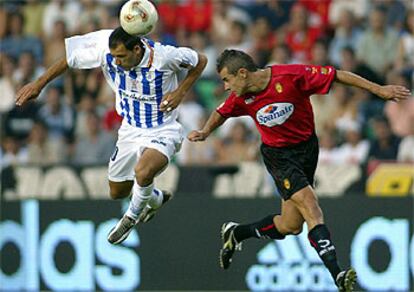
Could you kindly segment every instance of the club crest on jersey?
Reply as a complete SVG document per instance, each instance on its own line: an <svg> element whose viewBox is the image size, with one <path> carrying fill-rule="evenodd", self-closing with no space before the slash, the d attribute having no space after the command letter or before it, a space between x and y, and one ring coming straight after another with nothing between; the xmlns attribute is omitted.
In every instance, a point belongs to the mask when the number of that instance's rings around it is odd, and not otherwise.
<svg viewBox="0 0 414 292"><path fill-rule="evenodd" d="M263 125L268 127L272 127L276 125L280 125L284 123L292 114L294 110L294 105L290 103L272 103L274 104L269 104L263 107L257 111L256 115L256 119L260 125Z"/></svg>
<svg viewBox="0 0 414 292"><path fill-rule="evenodd" d="M275 88L278 93L282 93L283 91L283 85L282 87L281 83L277 82L279 83L276 83Z"/></svg>
<svg viewBox="0 0 414 292"><path fill-rule="evenodd" d="M284 184L285 189L289 190L291 187L291 185L289 179L285 178L283 182Z"/></svg>

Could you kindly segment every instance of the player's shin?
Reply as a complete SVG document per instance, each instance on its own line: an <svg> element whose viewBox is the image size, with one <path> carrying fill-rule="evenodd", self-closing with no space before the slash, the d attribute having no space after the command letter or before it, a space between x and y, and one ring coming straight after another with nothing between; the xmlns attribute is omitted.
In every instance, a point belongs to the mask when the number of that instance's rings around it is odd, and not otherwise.
<svg viewBox="0 0 414 292"><path fill-rule="evenodd" d="M234 235L237 242L240 242L246 239L254 237L255 238L285 239L285 236L279 232L275 225L273 221L274 215L269 215L261 220L250 224L240 225L237 226L234 231Z"/></svg>
<svg viewBox="0 0 414 292"><path fill-rule="evenodd" d="M135 182L133 188L133 192L129 206L128 211L127 209L126 215L134 219L138 219L139 215L150 199L153 192L154 187L153 183L145 187L139 186L137 182Z"/></svg>
<svg viewBox="0 0 414 292"><path fill-rule="evenodd" d="M324 264L328 269L332 276L335 281L340 271L341 271L338 265L337 257L335 248L332 242L330 237L330 233L325 224L320 224L315 226L312 230L310 230L308 234L308 238L312 246L317 252Z"/></svg>

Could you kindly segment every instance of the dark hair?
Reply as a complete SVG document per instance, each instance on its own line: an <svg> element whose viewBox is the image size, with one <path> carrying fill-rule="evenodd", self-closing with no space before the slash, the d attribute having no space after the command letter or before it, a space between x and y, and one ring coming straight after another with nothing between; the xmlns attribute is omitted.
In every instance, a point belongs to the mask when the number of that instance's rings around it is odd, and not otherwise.
<svg viewBox="0 0 414 292"><path fill-rule="evenodd" d="M249 55L241 51L237 50L230 50L226 49L222 53L217 60L216 69L219 74L225 66L227 69L229 74L235 75L240 68L244 68L251 72L254 72L258 70L257 66Z"/></svg>
<svg viewBox="0 0 414 292"><path fill-rule="evenodd" d="M342 52L346 52L350 54L354 57L355 55L355 50L350 46L346 46L341 49Z"/></svg>
<svg viewBox="0 0 414 292"><path fill-rule="evenodd" d="M117 27L111 34L109 38L109 47L112 48L116 48L119 44L123 44L124 45L126 49L131 50L137 45L139 45L143 50L143 45L139 36L134 36L127 33L121 28L123 27Z"/></svg>

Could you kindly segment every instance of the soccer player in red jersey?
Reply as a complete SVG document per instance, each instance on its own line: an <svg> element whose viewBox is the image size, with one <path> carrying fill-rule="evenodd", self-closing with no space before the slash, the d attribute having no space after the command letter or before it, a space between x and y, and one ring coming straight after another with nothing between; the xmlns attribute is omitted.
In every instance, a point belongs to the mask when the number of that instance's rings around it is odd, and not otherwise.
<svg viewBox="0 0 414 292"><path fill-rule="evenodd" d="M338 82L367 90L384 99L396 101L410 97L410 91L404 87L395 85L381 86L350 72L338 70L329 66L324 67L308 65L276 65L261 69L256 66L250 56L238 50L225 50L217 60L217 70L223 80L225 89L231 91L230 95L211 115L201 130L191 132L188 136L189 141L203 141L218 127L224 123L227 118L248 115L253 118L262 140L261 151L266 168L273 178L282 197L281 214L271 214L257 222L242 225L232 222L224 223L221 230L223 241L223 246L220 252L220 263L223 269L228 269L235 250L239 248L242 241L249 238L259 238L284 239L287 234L300 234L304 222L306 222L309 230L308 236L310 243L317 252L341 291L352 291L356 278L356 272L351 268L343 270L339 267L334 246L331 240L329 231L324 222L323 214L312 186L318 158L319 149L315 129L313 113L309 97L313 94L327 94L333 82Z"/></svg>

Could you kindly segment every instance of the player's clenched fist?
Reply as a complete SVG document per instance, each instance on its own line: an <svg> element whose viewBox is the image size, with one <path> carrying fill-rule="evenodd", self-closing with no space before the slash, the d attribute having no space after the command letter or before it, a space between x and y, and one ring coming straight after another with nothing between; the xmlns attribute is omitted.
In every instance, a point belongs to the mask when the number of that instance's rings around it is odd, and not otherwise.
<svg viewBox="0 0 414 292"><path fill-rule="evenodd" d="M208 134L202 131L194 130L189 133L187 137L189 141L194 142L200 141L204 141L208 136Z"/></svg>

